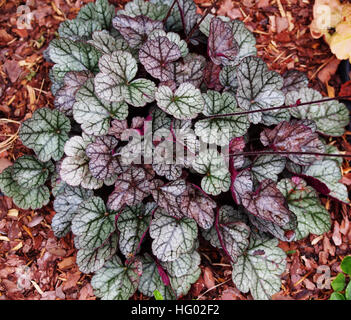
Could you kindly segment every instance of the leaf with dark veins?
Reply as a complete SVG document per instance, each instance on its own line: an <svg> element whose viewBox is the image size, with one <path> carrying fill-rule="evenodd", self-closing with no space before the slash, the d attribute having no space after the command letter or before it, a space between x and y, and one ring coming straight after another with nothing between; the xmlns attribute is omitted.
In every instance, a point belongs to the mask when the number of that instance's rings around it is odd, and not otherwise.
<svg viewBox="0 0 351 320"><path fill-rule="evenodd" d="M178 219L171 216L162 210L156 210L149 230L151 238L153 239L152 246L152 251L157 257L159 259L164 262L176 260L181 254L191 252L193 249L195 240L196 240L198 232L196 222L192 219L184 217L185 218Z"/></svg>
<svg viewBox="0 0 351 320"><path fill-rule="evenodd" d="M147 39L148 34L157 29L163 29L163 25L161 21L155 21L145 16L141 16L131 17L124 15L120 14L113 18L112 23L114 27L119 31L132 48L140 48Z"/></svg>
<svg viewBox="0 0 351 320"><path fill-rule="evenodd" d="M120 159L114 154L114 150L118 144L118 140L111 136L103 136L97 138L93 143L88 145L86 149L86 153L89 158L89 168L93 176L99 179L107 179L111 177L116 174L120 174L125 171L126 171L128 167L122 165Z"/></svg>
<svg viewBox="0 0 351 320"><path fill-rule="evenodd" d="M277 107L284 105L284 95L281 89L283 85L283 78L276 72L268 70L266 63L258 57L245 57L241 62L236 69L236 72L238 84L238 88L236 96L239 107L247 111L262 110L262 112L251 113L248 116L249 121L255 124L259 123L262 119L262 113L266 108Z"/></svg>
<svg viewBox="0 0 351 320"><path fill-rule="evenodd" d="M220 71L221 73L221 68L220 66L215 64L211 61L209 61L206 65L204 72L204 81L208 89L212 89L216 91L220 91L223 87L219 79Z"/></svg>
<svg viewBox="0 0 351 320"><path fill-rule="evenodd" d="M254 187L252 174L249 169L245 169L239 172L232 170L231 175L231 190L232 196L234 200L237 204L241 204L242 203L242 199L247 193L252 192Z"/></svg>
<svg viewBox="0 0 351 320"><path fill-rule="evenodd" d="M93 196L93 191L89 190L79 187L66 186L63 192L57 195L53 203L53 207L56 213L52 220L51 226L55 236L58 237L63 237L70 231L71 225L72 220L76 214L80 204Z"/></svg>
<svg viewBox="0 0 351 320"><path fill-rule="evenodd" d="M119 175L116 181L114 191L110 195L108 199L107 205L110 209L115 210L121 209L123 205L135 205L141 202L145 197L149 195L150 191L150 182L147 178L147 173L143 168L131 166L128 170Z"/></svg>
<svg viewBox="0 0 351 320"><path fill-rule="evenodd" d="M142 266L140 260L135 260L131 263L127 265L123 264L120 258L116 254L111 259L106 262L102 268L95 273L91 280L91 284L94 290L94 294L104 300L127 300L134 294L138 287L142 271L141 270Z"/></svg>
<svg viewBox="0 0 351 320"><path fill-rule="evenodd" d="M271 129L265 128L261 133L260 137L262 144L271 148L276 151L290 152L299 152L324 153L325 149L323 144L319 139L318 135L306 122L293 120L289 122L284 121L278 124L275 128ZM289 154L287 155L281 155L287 157L296 164L303 165L308 165L321 158L321 156L315 155L308 155L304 154L300 155Z"/></svg>
<svg viewBox="0 0 351 320"><path fill-rule="evenodd" d="M291 215L290 211L288 210L284 195L280 191L272 180L266 179L261 182L258 188L255 192L248 192L244 194L241 198L243 206L252 214L266 220L273 222L279 226L283 226L289 223Z"/></svg>
<svg viewBox="0 0 351 320"><path fill-rule="evenodd" d="M282 91L286 94L291 91L297 91L301 88L307 86L309 81L307 75L304 73L300 71L296 70L289 70L283 74L283 84Z"/></svg>
<svg viewBox="0 0 351 320"><path fill-rule="evenodd" d="M229 23L225 22L219 18L214 17L211 21L210 26L210 31L208 41L208 49L209 55L213 63L220 65L229 65L233 64L236 59L237 55L239 51L239 47L236 41L235 41L231 26Z"/></svg>
<svg viewBox="0 0 351 320"><path fill-rule="evenodd" d="M77 212L72 221L72 232L77 236L77 240L75 241L76 247L87 249L95 249L101 246L115 230L115 217L118 212L111 211L107 211L103 200L99 197L94 196L86 201L82 202L77 211Z"/></svg>
<svg viewBox="0 0 351 320"><path fill-rule="evenodd" d="M172 65L169 63L176 61L181 57L181 53L179 47L175 43L170 41L166 36L160 36L145 42L140 49L139 53L139 57L140 61L144 66L147 72L148 72L154 77L162 81L166 81L171 79L172 75Z"/></svg>
<svg viewBox="0 0 351 320"><path fill-rule="evenodd" d="M141 241L143 236L147 230L150 224L151 220L151 216L152 210L147 210L144 204L141 203L133 206L127 206L123 209L118 218L117 223L117 227L120 233L119 244L120 250L124 256L128 259L132 256L138 253L139 245Z"/></svg>
<svg viewBox="0 0 351 320"><path fill-rule="evenodd" d="M106 261L107 261L116 253L118 245L118 237L117 233L112 233L112 235L99 247L95 249L90 249L84 248L78 249L77 254L76 262L78 266L80 271L87 274L95 272L101 268L102 268Z"/></svg>
<svg viewBox="0 0 351 320"><path fill-rule="evenodd" d="M254 299L263 300L269 300L273 294L278 292L281 287L281 274L285 271L286 263L286 254L282 249L278 247L278 240L258 236L256 237L252 236L250 240L250 245L245 254L239 257L237 262L233 266L232 278L233 282L239 290L245 293L250 291Z"/></svg>
<svg viewBox="0 0 351 320"><path fill-rule="evenodd" d="M85 83L88 78L93 77L93 73L89 71L70 71L65 74L63 81L63 86L56 92L54 102L55 108L64 113L68 116L72 116L73 114L72 109L75 102L76 101L75 96L80 87Z"/></svg>
<svg viewBox="0 0 351 320"><path fill-rule="evenodd" d="M294 177L290 179L282 179L277 185L280 191L283 193L287 200L289 208L297 217L297 228L296 232L298 240L305 238L311 233L316 235L320 235L330 230L331 224L331 220L329 212L326 209L321 203L317 193L312 187L308 186L304 180L298 177Z"/></svg>

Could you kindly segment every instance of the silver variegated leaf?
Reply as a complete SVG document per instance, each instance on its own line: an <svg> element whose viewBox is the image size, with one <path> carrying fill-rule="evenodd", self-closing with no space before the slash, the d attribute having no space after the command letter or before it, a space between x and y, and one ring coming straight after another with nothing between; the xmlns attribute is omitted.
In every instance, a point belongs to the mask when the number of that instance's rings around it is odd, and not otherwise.
<svg viewBox="0 0 351 320"><path fill-rule="evenodd" d="M120 250L124 256L128 259L138 253L142 238L147 230L150 224L151 220L151 216L152 210L141 203L133 206L127 206L123 209L118 218L117 223L117 227L120 233L119 244Z"/></svg>
<svg viewBox="0 0 351 320"><path fill-rule="evenodd" d="M201 270L202 269L198 268L192 274L188 274L181 277L170 277L170 282L171 286L175 293L178 299L179 298L185 296L189 291L191 289L191 285L195 283L199 278L201 274Z"/></svg>
<svg viewBox="0 0 351 320"><path fill-rule="evenodd" d="M271 296L279 291L281 286L280 276L285 271L286 261L286 255L284 251L278 247L278 240L265 237L251 237L249 247L244 255L241 255L238 260L233 266L232 277L233 282L239 290L245 293L250 291L254 299L259 300L267 300L271 299Z"/></svg>
<svg viewBox="0 0 351 320"><path fill-rule="evenodd" d="M248 193L252 192L254 188L253 179L251 171L248 169L244 169L243 171L237 172L238 171L231 172L231 180L232 178L231 190L232 196L234 200L237 204L241 204L242 202L242 198Z"/></svg>
<svg viewBox="0 0 351 320"><path fill-rule="evenodd" d="M330 191L328 195L345 203L349 203L347 187L338 181L342 178L342 172L339 164L337 160L332 159L328 157L324 157L323 159L317 160L310 165L302 168L302 172L303 176L312 177L320 181L326 185Z"/></svg>
<svg viewBox="0 0 351 320"><path fill-rule="evenodd" d="M115 8L114 6L110 4L108 0L96 0L95 3L89 3L83 7L81 9L78 14L77 18L86 21L94 20L98 22L102 25L104 29L110 29L112 19L115 15Z"/></svg>
<svg viewBox="0 0 351 320"><path fill-rule="evenodd" d="M209 37L210 31L210 26L211 20L215 17L213 14L210 13L205 16L205 17L202 21L199 26L200 31L207 37ZM217 16L219 15L215 16L220 19L225 22L230 22L230 18L225 16Z"/></svg>
<svg viewBox="0 0 351 320"><path fill-rule="evenodd" d="M73 106L73 116L76 121L81 124L82 128L86 133L98 136L107 134L110 127L110 123L111 119L115 119L124 120L128 115L128 105L123 102L110 102L104 101L98 98L95 93L94 83L94 79L88 79L77 92L75 97L76 101Z"/></svg>
<svg viewBox="0 0 351 320"><path fill-rule="evenodd" d="M283 227L276 224L272 222L258 217L253 215L248 212L247 214L249 218L250 223L260 231L268 233L272 235L279 240L284 241L290 242L296 240L296 234L297 220L296 216L292 213L289 223L283 226Z"/></svg>
<svg viewBox="0 0 351 320"><path fill-rule="evenodd" d="M117 233L113 233L99 248L93 249L82 248L78 250L77 255L76 262L78 266L80 271L84 273L90 273L95 272L104 266L105 262L109 260L116 252L118 245L118 237Z"/></svg>
<svg viewBox="0 0 351 320"><path fill-rule="evenodd" d="M191 119L196 117L198 113L203 110L203 99L200 90L193 85L189 83L182 83L174 93L168 86L159 86L155 94L157 104L162 110L178 119Z"/></svg>
<svg viewBox="0 0 351 320"><path fill-rule="evenodd" d="M183 25L183 29L186 35L188 35L196 23L198 18L198 14L196 12L196 6L193 0L177 0L177 3L179 11L181 16L181 20Z"/></svg>
<svg viewBox="0 0 351 320"><path fill-rule="evenodd" d="M36 157L32 156L25 155L15 160L13 166L12 173L12 177L18 184L20 186L24 188L32 188L41 186L45 183L50 173L54 172L54 167L51 161L44 163L40 162Z"/></svg>
<svg viewBox="0 0 351 320"><path fill-rule="evenodd" d="M141 261L135 261L130 264L125 266L117 255L114 255L111 259L106 262L102 268L97 271L91 280L91 284L94 290L94 293L103 300L127 300L134 294L138 287L141 273Z"/></svg>
<svg viewBox="0 0 351 320"><path fill-rule="evenodd" d="M198 270L201 260L200 254L195 250L192 252L183 254L179 256L179 258L173 261L169 262L162 263L162 266L167 270L168 274L172 277L180 277L193 274Z"/></svg>
<svg viewBox="0 0 351 320"><path fill-rule="evenodd" d="M99 62L100 73L97 74L94 81L96 94L100 98L112 102L120 102L124 100L127 103L137 107L144 106L148 103L154 101L154 94L156 89L155 85L152 81L142 78L132 81L137 72L137 62L129 52L123 51L115 51L110 55L106 54L102 56Z"/></svg>
<svg viewBox="0 0 351 320"><path fill-rule="evenodd" d="M251 171L253 176L260 182L265 179L269 179L277 182L278 178L278 174L279 174L285 169L286 160L279 155L261 155L256 158L253 163L251 167Z"/></svg>
<svg viewBox="0 0 351 320"><path fill-rule="evenodd" d="M217 150L211 149L198 154L199 155L192 164L194 170L199 173L205 175L201 181L201 188L207 193L213 195L217 195L221 193L229 190L230 186L230 175L227 164L223 156L224 155L219 154Z"/></svg>
<svg viewBox="0 0 351 320"><path fill-rule="evenodd" d="M239 47L239 51L237 56L236 59L236 63L237 65L240 61L240 60L248 56L256 56L257 52L257 50L255 46L256 44L256 40L254 34L246 28L244 23L242 21L238 20L232 20L231 23L232 31L234 35L234 38L237 43Z"/></svg>
<svg viewBox="0 0 351 320"><path fill-rule="evenodd" d="M128 43L130 47L139 49L143 44L147 38L148 34L157 29L163 29L163 25L161 21L156 21L149 18L145 16L141 16L131 17L123 14L119 14L112 21L114 28L118 30Z"/></svg>
<svg viewBox="0 0 351 320"><path fill-rule="evenodd" d="M277 186L287 199L289 209L296 215L297 219L296 239L299 240L305 238L311 233L316 235L320 235L330 230L331 226L331 220L329 212L326 209L321 203L316 191L312 187L308 186L304 180L298 177L294 177L291 179L282 179Z"/></svg>
<svg viewBox="0 0 351 320"><path fill-rule="evenodd" d="M62 81L66 73L70 71L89 71L94 72L98 71L98 63L101 53L96 48L89 44L85 42L79 41L75 41L65 38L58 39L54 39L50 42L49 51L51 60L56 63L52 69L56 79Z"/></svg>
<svg viewBox="0 0 351 320"><path fill-rule="evenodd" d="M24 188L15 181L12 176L12 165L4 170L0 175L0 188L3 193L7 196L12 198L14 204L23 209L38 209L49 203L50 197L50 193L48 188L44 184L38 187L30 188Z"/></svg>
<svg viewBox="0 0 351 320"><path fill-rule="evenodd" d="M76 214L80 204L93 196L93 191L89 190L79 187L66 186L62 193L58 194L55 198L53 203L53 207L56 212L52 220L51 226L55 236L58 237L63 237L70 231L72 219Z"/></svg>
<svg viewBox="0 0 351 320"><path fill-rule="evenodd" d="M246 115L217 117L197 121L195 124L195 133L205 142L211 144L216 144L222 146L228 145L230 140L234 137L243 136L247 131L250 125ZM202 112L205 116L214 116L222 114L226 114L240 111L236 103L235 97L226 92L222 93L222 94L216 91L209 90L203 97L205 102L205 106Z"/></svg>
<svg viewBox="0 0 351 320"><path fill-rule="evenodd" d="M232 92L236 91L238 87L237 72L237 67L233 66L224 66L221 70L219 76L219 80L222 86L228 91Z"/></svg>
<svg viewBox="0 0 351 320"><path fill-rule="evenodd" d="M153 239L152 246L152 250L159 260L164 262L177 260L181 254L192 251L198 232L197 226L195 220L188 218L184 218L178 219L171 216L162 210L156 210L149 230L151 238Z"/></svg>
<svg viewBox="0 0 351 320"><path fill-rule="evenodd" d="M202 55L191 53L182 59L184 60L175 62L175 66L173 66L172 73L172 79L175 83L178 86L183 83L187 82L194 85L197 89L201 84L203 80L204 74L204 70L206 63L206 59Z"/></svg>
<svg viewBox="0 0 351 320"><path fill-rule="evenodd" d="M72 221L72 232L77 236L76 247L87 249L95 249L101 246L116 229L115 220L116 212L107 211L103 200L99 197L94 196L81 203Z"/></svg>
<svg viewBox="0 0 351 320"><path fill-rule="evenodd" d="M232 262L236 262L239 256L245 251L249 244L250 229L246 223L247 217L241 212L228 205L225 205L219 208L217 225L208 230L203 230L203 236L215 247L223 249L230 258Z"/></svg>
<svg viewBox="0 0 351 320"><path fill-rule="evenodd" d="M68 132L70 131L71 127L69 119L62 113L57 110L51 110L47 108L40 108L35 111L30 119L24 121L21 126L19 136L22 142L25 146L34 150L39 160L45 162L51 159L58 161L63 155L65 142L68 140Z"/></svg>
<svg viewBox="0 0 351 320"><path fill-rule="evenodd" d="M97 31L92 34L92 39L87 42L92 45L99 50L104 54L111 54L115 51L119 50L126 51L130 51L129 45L128 44L122 37L118 38L113 37L107 30L103 30L101 31Z"/></svg>
<svg viewBox="0 0 351 320"><path fill-rule="evenodd" d="M103 26L97 21L91 20L85 21L81 19L77 18L77 19L63 21L60 25L58 31L61 38L67 38L73 40L85 40L90 39L94 31L102 30Z"/></svg>
<svg viewBox="0 0 351 320"><path fill-rule="evenodd" d="M317 126L317 131L330 136L340 136L344 133L345 129L344 127L349 123L350 119L348 110L344 104L334 100L335 101L322 102L313 104L313 103L304 106L300 106L289 108L290 114L294 117L300 119L306 119L314 121ZM288 105L295 105L299 100L299 103L311 102L321 100L323 99L322 95L317 91L311 88L304 87L297 91L288 92L285 99L285 103Z"/></svg>
<svg viewBox="0 0 351 320"><path fill-rule="evenodd" d="M60 178L68 184L72 186L81 186L88 189L98 189L103 185L103 181L93 177L89 169L89 159L87 156L85 151L87 146L92 142L80 136L74 136L67 141L64 148L66 156L63 160L60 169Z"/></svg>
<svg viewBox="0 0 351 320"><path fill-rule="evenodd" d="M281 89L283 85L283 79L277 72L269 71L267 65L260 58L254 57L245 57L241 62L237 68L238 89L236 95L239 107L247 111L258 110L262 110L273 107L277 107L284 104L284 95ZM262 112L248 114L249 121L258 124L262 119Z"/></svg>
<svg viewBox="0 0 351 320"><path fill-rule="evenodd" d="M138 0L134 0L129 2L125 5L123 10L120 10L116 13L126 15L131 17L142 16L146 16L153 20L163 20L166 16L169 9L168 5L161 2L155 4L150 1Z"/></svg>

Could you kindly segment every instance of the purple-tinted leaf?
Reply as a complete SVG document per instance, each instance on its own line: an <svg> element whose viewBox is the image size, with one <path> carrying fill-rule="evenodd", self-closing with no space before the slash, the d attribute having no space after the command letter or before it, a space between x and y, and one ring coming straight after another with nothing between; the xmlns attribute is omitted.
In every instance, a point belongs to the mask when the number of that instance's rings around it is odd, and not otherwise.
<svg viewBox="0 0 351 320"><path fill-rule="evenodd" d="M241 198L243 206L252 214L266 220L273 222L279 226L283 226L290 222L291 212L287 209L287 205L283 194L279 190L276 185L272 180L267 179L263 180L258 188L255 192L246 192Z"/></svg>
<svg viewBox="0 0 351 320"><path fill-rule="evenodd" d="M248 168L239 172L236 171L231 168L231 187L230 187L233 199L237 204L241 204L242 200L242 199L245 195L246 194L253 191L253 184L252 175Z"/></svg>
<svg viewBox="0 0 351 320"><path fill-rule="evenodd" d="M229 146L229 154L233 154L238 153L243 151L245 147L245 141L244 137L236 137L231 140ZM239 156L230 156L230 161L229 163L231 170L235 170L239 169L243 167L245 163L245 158L243 155Z"/></svg>
<svg viewBox="0 0 351 320"><path fill-rule="evenodd" d="M291 91L299 91L299 89L303 87L307 87L309 81L305 73L302 72L297 70L289 70L283 74L283 78L284 80L283 84L282 91L286 94Z"/></svg>
<svg viewBox="0 0 351 320"><path fill-rule="evenodd" d="M186 192L186 182L181 179L176 180L169 183L165 184L160 180L156 179L156 180L151 181L150 186L151 193L156 203L162 208L169 214L180 219L184 215L179 205L179 200L180 196Z"/></svg>
<svg viewBox="0 0 351 320"><path fill-rule="evenodd" d="M188 82L192 84L196 87L200 87L203 80L205 64L206 64L206 60L203 56L193 53L189 53L183 60L183 62L177 61L173 70L173 81L178 85L179 85L185 82Z"/></svg>
<svg viewBox="0 0 351 320"><path fill-rule="evenodd" d="M166 81L172 78L172 66L171 62L178 60L182 56L179 48L176 44L172 42L165 36L161 36L154 39L146 41L139 51L139 57L140 61L144 66L147 72L149 72L152 76L161 80L162 81Z"/></svg>
<svg viewBox="0 0 351 320"><path fill-rule="evenodd" d="M144 168L139 167L131 166L127 171L118 176L115 185L115 189L110 195L108 199L107 205L110 209L115 210L121 209L123 205L127 205L131 206L139 203L149 194L150 190L150 182L147 178L147 173Z"/></svg>
<svg viewBox="0 0 351 320"><path fill-rule="evenodd" d="M267 232L271 234L282 241L293 241L296 239L296 235L295 230L297 226L297 220L295 215L291 213L291 219L288 224L282 227L270 221L260 218L249 213L248 212L249 219L252 224L259 230L263 232Z"/></svg>
<svg viewBox="0 0 351 320"><path fill-rule="evenodd" d="M219 18L212 18L210 25L210 32L208 40L208 52L212 62L218 65L229 65L234 62L237 55L239 51L239 47L236 41L235 41L231 26L226 22L223 21Z"/></svg>
<svg viewBox="0 0 351 320"><path fill-rule="evenodd" d="M204 81L208 89L213 89L217 91L220 91L223 87L220 82L219 77L219 75L221 71L221 67L219 65L212 63L214 62L209 61L206 66L204 72Z"/></svg>
<svg viewBox="0 0 351 320"><path fill-rule="evenodd" d="M194 185L187 184L187 193L181 197L180 207L185 216L192 218L197 222L199 226L205 229L209 228L213 225L214 221L214 210L216 207L216 202L212 200L209 196L198 187Z"/></svg>
<svg viewBox="0 0 351 320"><path fill-rule="evenodd" d="M180 12L182 22L184 31L186 35L188 35L196 23L198 18L198 14L196 12L196 6L193 0L177 0L177 4Z"/></svg>
<svg viewBox="0 0 351 320"><path fill-rule="evenodd" d="M197 186L187 183L183 179L179 179L166 184L159 180L153 180L151 183L151 192L154 198L155 202L169 214L177 218L187 217L192 218L203 228L206 229L210 228L213 224L214 220L214 208L216 207L216 203Z"/></svg>
<svg viewBox="0 0 351 320"><path fill-rule="evenodd" d="M212 246L223 249L233 262L237 260L237 259L249 245L249 241L250 229L247 224L247 216L241 211L236 210L232 207L224 204L217 212L217 217L215 225L208 230L203 230L202 234L206 240L210 241Z"/></svg>
<svg viewBox="0 0 351 320"><path fill-rule="evenodd" d="M121 139L121 136L123 132L127 129L128 129L128 124L127 120L116 120L116 119L112 121L109 129L108 134L114 136L118 139Z"/></svg>
<svg viewBox="0 0 351 320"><path fill-rule="evenodd" d="M75 102L75 95L78 90L85 82L89 78L94 76L90 71L70 71L65 74L63 82L63 86L57 91L55 96L54 103L55 107L62 112L69 116L72 116L72 109Z"/></svg>
<svg viewBox="0 0 351 320"><path fill-rule="evenodd" d="M299 121L293 121L289 122L283 121L273 129L269 129L267 128L262 131L260 138L263 145L268 146L277 151L306 152L324 153L325 149L323 143L319 140L317 132L316 134L311 127L306 125L306 121L303 122ZM314 155L308 155L286 155L290 160L300 165L306 165L310 164L321 157Z"/></svg>
<svg viewBox="0 0 351 320"><path fill-rule="evenodd" d="M115 174L120 174L128 169L127 167L121 165L120 160L115 154L114 156L114 150L118 143L118 140L112 136L104 136L100 137L97 137L94 143L87 146L86 153L90 159L89 164L89 168L93 176L99 179L106 179L111 178Z"/></svg>
<svg viewBox="0 0 351 320"><path fill-rule="evenodd" d="M158 265L157 263L157 269L162 281L165 286L169 286L170 285L170 281L168 276L166 272L159 263Z"/></svg>
<svg viewBox="0 0 351 320"><path fill-rule="evenodd" d="M161 21L155 21L145 16L141 16L131 17L124 15L120 14L115 17L112 22L113 23L113 27L117 29L129 44L133 48L139 48L147 40L148 34L157 29L163 29L163 25Z"/></svg>

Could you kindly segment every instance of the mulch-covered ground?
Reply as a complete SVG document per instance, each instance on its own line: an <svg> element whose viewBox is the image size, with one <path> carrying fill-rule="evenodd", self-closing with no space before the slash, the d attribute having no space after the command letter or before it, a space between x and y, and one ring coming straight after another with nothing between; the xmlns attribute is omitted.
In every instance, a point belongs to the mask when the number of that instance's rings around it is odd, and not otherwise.
<svg viewBox="0 0 351 320"><path fill-rule="evenodd" d="M52 107L53 103L48 74L51 65L42 58L43 51L54 37L60 22L75 17L81 6L88 1L58 0L42 0L12 1L0 0L0 171L12 163L14 159L29 152L16 137L20 122L30 117L35 109L46 106ZM80 272L75 263L76 251L70 234L62 239L55 238L50 226L54 212L51 205L37 211L21 210L15 207L10 199L0 195L0 299L95 299L90 283L90 276ZM317 40L311 38L308 27L311 21L313 0L245 0L241 1L221 0L214 9L219 14L242 20L256 36L259 55L269 64L270 68L281 73L293 68L306 72L313 86L325 96L336 96L342 82L336 72L339 63L330 52L329 48L321 39ZM328 280L328 273L332 277L339 273L339 263L345 255L351 254L351 208L323 197L323 202L330 212L333 221L331 231L321 236L311 236L302 241L279 245L288 253L288 266L282 277L283 281L282 290L273 297L277 299L328 299L331 292ZM231 282L231 268L226 257L203 241L200 251L202 256L202 275L185 299L251 299L250 295L242 295ZM336 144L342 150L351 151L346 136L328 141ZM351 185L351 170L348 163L343 161L344 183ZM211 5L210 1L196 0L200 13ZM110 1L121 8L125 1ZM132 299L148 299L136 293ZM31 29L21 29L24 23L30 24Z"/></svg>

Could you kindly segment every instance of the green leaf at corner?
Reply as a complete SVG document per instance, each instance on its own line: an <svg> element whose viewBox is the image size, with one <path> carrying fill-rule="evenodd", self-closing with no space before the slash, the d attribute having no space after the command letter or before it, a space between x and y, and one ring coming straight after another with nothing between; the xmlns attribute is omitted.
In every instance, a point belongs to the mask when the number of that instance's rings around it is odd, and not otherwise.
<svg viewBox="0 0 351 320"><path fill-rule="evenodd" d="M164 299L161 293L156 289L153 293L156 300L164 300Z"/></svg>
<svg viewBox="0 0 351 320"><path fill-rule="evenodd" d="M347 300L351 300L351 281L350 281L347 286L345 292L345 296Z"/></svg>
<svg viewBox="0 0 351 320"><path fill-rule="evenodd" d="M345 275L343 273L339 273L336 277L331 283L331 285L334 291L338 292L343 290L345 287Z"/></svg>
<svg viewBox="0 0 351 320"><path fill-rule="evenodd" d="M351 275L351 256L346 256L341 263L341 267L340 265L342 271L349 275Z"/></svg>
<svg viewBox="0 0 351 320"><path fill-rule="evenodd" d="M39 160L45 162L51 159L58 161L60 160L64 152L64 147L65 143L68 139L68 134L71 128L70 121L65 115L57 110L53 110L46 108L40 108L34 112L32 118L29 119L23 122L19 132L19 136L22 142L25 146L34 150Z"/></svg>
<svg viewBox="0 0 351 320"><path fill-rule="evenodd" d="M345 299L344 295L338 292L333 292L331 295L329 300L345 300Z"/></svg>

